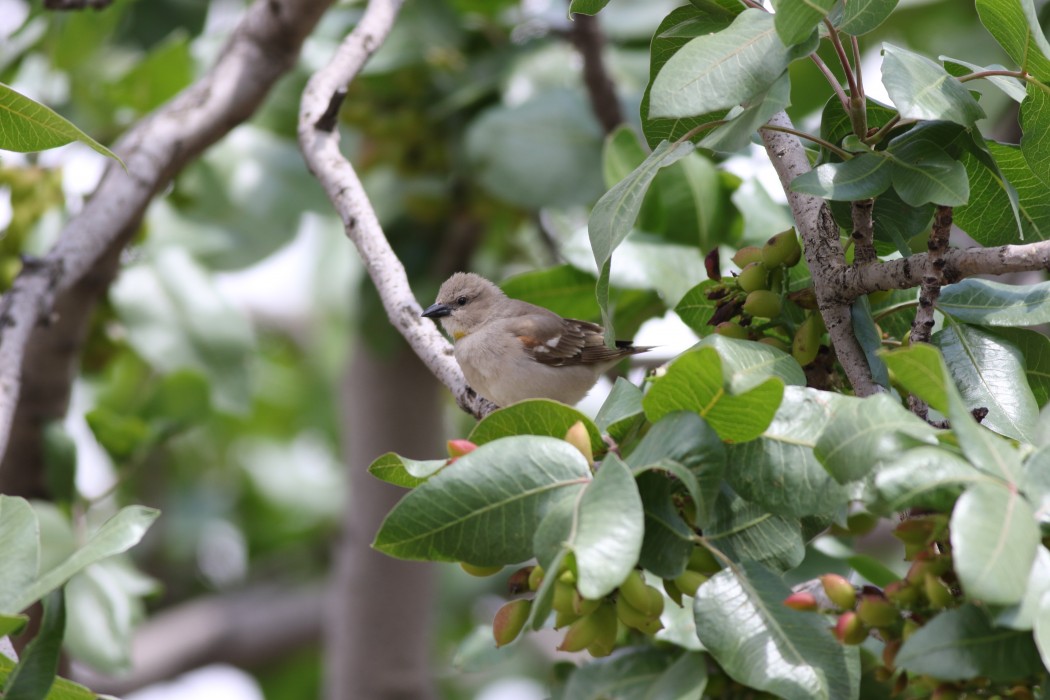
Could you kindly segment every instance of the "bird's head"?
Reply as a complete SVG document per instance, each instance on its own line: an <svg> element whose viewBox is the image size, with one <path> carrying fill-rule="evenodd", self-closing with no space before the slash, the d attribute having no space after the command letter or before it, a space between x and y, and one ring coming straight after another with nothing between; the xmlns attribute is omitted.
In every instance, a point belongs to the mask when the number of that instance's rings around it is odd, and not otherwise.
<svg viewBox="0 0 1050 700"><path fill-rule="evenodd" d="M457 340L474 331L480 324L498 315L498 305L507 298L500 288L488 280L474 273L457 272L442 284L434 303L421 313L423 317L439 319L447 332Z"/></svg>

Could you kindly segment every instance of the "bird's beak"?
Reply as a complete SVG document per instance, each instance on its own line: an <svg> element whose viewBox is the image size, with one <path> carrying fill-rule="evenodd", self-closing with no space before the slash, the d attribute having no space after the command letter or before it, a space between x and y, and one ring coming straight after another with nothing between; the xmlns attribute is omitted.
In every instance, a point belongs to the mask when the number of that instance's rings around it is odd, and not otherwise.
<svg viewBox="0 0 1050 700"><path fill-rule="evenodd" d="M421 315L422 317L433 318L439 318L451 315L452 309L448 305L440 303L435 303L427 308Z"/></svg>

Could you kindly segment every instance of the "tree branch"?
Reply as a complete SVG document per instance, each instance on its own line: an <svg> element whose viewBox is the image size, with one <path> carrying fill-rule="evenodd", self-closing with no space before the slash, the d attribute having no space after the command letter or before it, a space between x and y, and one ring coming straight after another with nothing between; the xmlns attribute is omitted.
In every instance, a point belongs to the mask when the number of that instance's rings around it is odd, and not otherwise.
<svg viewBox="0 0 1050 700"><path fill-rule="evenodd" d="M874 204L874 199L867 199L851 202L851 212L853 225L852 238L854 246L854 264L859 265L867 265L876 262L877 257L873 242L873 222L872 215Z"/></svg>
<svg viewBox="0 0 1050 700"><path fill-rule="evenodd" d="M602 53L605 42L598 18L591 15L575 14L569 36L583 59L583 76L593 112L607 135L625 121L622 108L613 83L607 72Z"/></svg>
<svg viewBox="0 0 1050 700"><path fill-rule="evenodd" d="M928 253L924 266L922 282L920 289L918 305L913 321L910 337L911 343L926 343L930 341L932 329L934 325L934 308L944 282L943 268L945 263L944 255L948 248L949 238L952 222L952 208L938 205L928 244ZM928 413L928 406L926 402L913 395L908 398L909 408L920 417L926 420Z"/></svg>
<svg viewBox="0 0 1050 700"><path fill-rule="evenodd" d="M332 0L259 0L248 9L214 66L198 81L128 131L112 148L126 163L127 171L111 163L96 191L80 213L70 219L53 248L35 264L27 267L0 301L0 454L6 453L13 417L19 399L26 346L39 321L49 318L56 296L72 288L114 244L124 245L138 228L148 203L183 166L253 113L278 78L293 66L303 41Z"/></svg>
<svg viewBox="0 0 1050 700"><path fill-rule="evenodd" d="M847 267L837 227L826 204L820 198L791 191L790 184L797 176L811 169L807 156L798 139L794 135L771 129L761 129L760 133L771 161L779 176L804 245L804 252L813 280L813 285L819 308L838 358L857 396L866 396L883 391L874 381L863 350L853 332L849 302L842 299L839 293ZM790 120L783 111L770 118L769 125L780 128L793 128Z"/></svg>
<svg viewBox="0 0 1050 700"><path fill-rule="evenodd" d="M346 88L386 38L402 4L402 0L370 0L360 22L341 44L330 62L311 77L301 99L298 129L300 147L308 167L321 184L342 220L347 234L356 247L379 294L390 322L401 334L434 375L451 390L461 408L479 418L494 410L495 406L477 395L467 384L453 356L452 346L441 334L433 323L420 317L422 310L412 293L405 270L387 240L372 206L354 169L339 149L339 132L330 118L331 110L341 104Z"/></svg>

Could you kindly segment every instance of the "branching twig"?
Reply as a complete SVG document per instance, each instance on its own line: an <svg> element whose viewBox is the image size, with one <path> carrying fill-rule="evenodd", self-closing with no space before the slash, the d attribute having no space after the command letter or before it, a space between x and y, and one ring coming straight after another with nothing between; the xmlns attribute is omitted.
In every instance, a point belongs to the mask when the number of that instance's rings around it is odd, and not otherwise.
<svg viewBox="0 0 1050 700"><path fill-rule="evenodd" d="M925 261L917 308L911 330L911 343L929 343L934 322L934 308L944 282L943 270L945 263L944 254L948 248L949 236L952 224L952 208L938 205L933 226L928 242L928 253ZM928 405L923 401L914 395L909 397L909 408L917 415L925 419L928 414Z"/></svg>
<svg viewBox="0 0 1050 700"><path fill-rule="evenodd" d="M248 10L214 65L202 78L127 132L112 148L126 163L127 171L111 164L96 191L81 212L68 221L57 243L40 262L45 269L57 272L53 275L28 270L18 277L1 302L4 317L0 326L0 455L6 451L13 417L19 398L25 349L35 326L50 315L54 297L75 285L115 243L128 240L134 234L151 199L188 162L254 112L275 82L294 64L303 40L332 0L258 0Z"/></svg>
<svg viewBox="0 0 1050 700"><path fill-rule="evenodd" d="M873 242L873 220L872 215L874 204L873 198L852 202L851 209L853 228L851 236L854 246L854 264L859 265L867 265L875 262L877 257Z"/></svg>
<svg viewBox="0 0 1050 700"><path fill-rule="evenodd" d="M761 135L768 154L779 176L804 245L804 253L813 278L813 284L819 307L837 356L857 396L867 396L883 390L874 381L863 350L853 332L849 303L841 299L837 293L847 268L836 225L826 204L820 198L792 191L789 185L794 178L810 170L810 164L801 144L795 136L764 128ZM790 120L784 112L780 112L770 120L769 125L781 128L792 128Z"/></svg>
<svg viewBox="0 0 1050 700"><path fill-rule="evenodd" d="M309 169L317 177L343 222L347 234L357 249L379 294L390 322L402 335L435 376L451 390L461 408L478 418L494 410L494 405L480 397L469 388L452 354L452 348L433 323L420 317L422 310L412 293L405 270L386 238L372 206L354 169L339 149L339 132L327 116L341 104L346 88L386 38L401 7L403 0L370 0L360 22L341 44L331 60L311 77L301 99L298 129L300 147Z"/></svg>

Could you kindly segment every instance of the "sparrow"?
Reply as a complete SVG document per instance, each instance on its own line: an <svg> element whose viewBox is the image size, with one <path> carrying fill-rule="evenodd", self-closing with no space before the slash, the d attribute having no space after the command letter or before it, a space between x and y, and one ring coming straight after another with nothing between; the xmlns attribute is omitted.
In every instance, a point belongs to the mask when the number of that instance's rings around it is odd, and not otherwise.
<svg viewBox="0 0 1050 700"><path fill-rule="evenodd" d="M625 357L647 351L652 347L634 346L630 341L617 341L615 347L605 346L603 326L586 321L564 318L546 308L508 297L496 284L474 273L457 272L442 284L435 302L423 311L422 316L438 320L453 340L455 357L468 383L478 394L499 406L506 406L529 398L545 398L572 405L581 400L595 384L600 376Z"/></svg>

